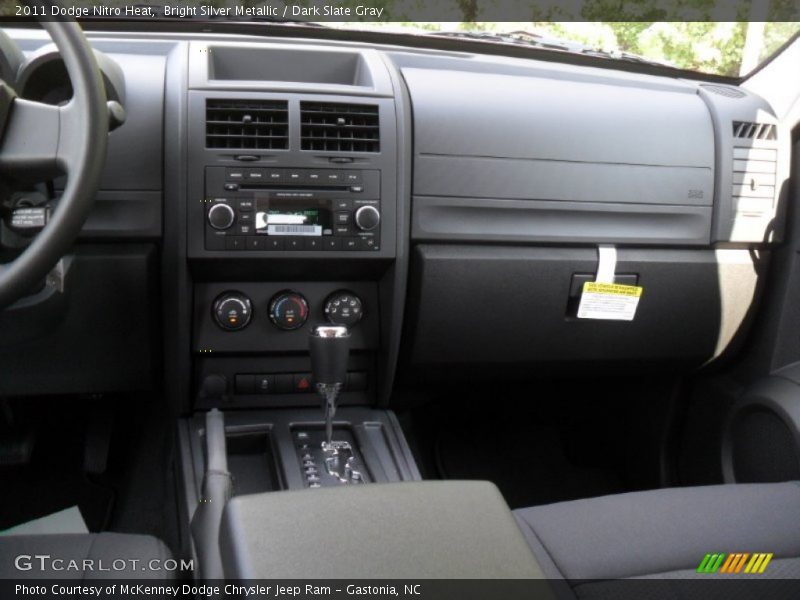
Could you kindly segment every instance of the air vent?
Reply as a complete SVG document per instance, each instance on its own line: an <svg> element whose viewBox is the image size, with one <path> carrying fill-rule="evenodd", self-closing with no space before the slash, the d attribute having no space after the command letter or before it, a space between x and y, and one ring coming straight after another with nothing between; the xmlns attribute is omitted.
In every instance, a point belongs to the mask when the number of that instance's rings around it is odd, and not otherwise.
<svg viewBox="0 0 800 600"><path fill-rule="evenodd" d="M710 84L704 84L700 86L712 93L730 98L742 98L747 95L741 90L735 87Z"/></svg>
<svg viewBox="0 0 800 600"><path fill-rule="evenodd" d="M332 152L380 152L380 143L379 110L377 105L346 104L311 102L301 102L301 149L306 150Z"/></svg>
<svg viewBox="0 0 800 600"><path fill-rule="evenodd" d="M206 106L206 147L214 149L230 149L279 150L288 148L288 110L287 101L207 99Z"/></svg>
<svg viewBox="0 0 800 600"><path fill-rule="evenodd" d="M777 136L776 126L772 124L749 122L733 121L733 134L735 138L755 140L776 140Z"/></svg>

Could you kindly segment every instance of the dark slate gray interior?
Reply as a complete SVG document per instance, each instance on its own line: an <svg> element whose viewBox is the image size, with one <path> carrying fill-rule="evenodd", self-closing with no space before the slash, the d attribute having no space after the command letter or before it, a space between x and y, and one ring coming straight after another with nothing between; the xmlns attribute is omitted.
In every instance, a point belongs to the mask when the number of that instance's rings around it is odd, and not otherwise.
<svg viewBox="0 0 800 600"><path fill-rule="evenodd" d="M474 52L474 46L429 49L366 41L257 36L216 27L211 31L152 31L96 25L86 28L104 74L105 92L125 106L126 122L112 130L96 201L73 249L43 288L0 313L0 400L7 401L10 456L44 480L60 482L50 497L35 485L2 506L0 529L78 503L94 536L53 540L77 557L120 552L201 560L198 573L232 577L302 576L548 578L569 580L553 589L570 597L614 597L618 578L690 579L706 551L774 552L773 576L800 578L800 378L798 212L786 208L795 197L796 137L766 101L737 82L680 77L673 72ZM309 489L300 443L323 430L321 402L310 381L309 330L326 322L325 301L341 290L361 298L364 316L352 330L350 362L335 426L355 444L368 482L361 489ZM323 247L294 236L270 250L248 225L247 202L278 194L329 207L349 223ZM208 143L208 103L221 100L284 111L286 138L257 147L214 147ZM632 322L577 319L582 286L596 276L599 244L617 247L616 281L645 288ZM376 151L310 146L302 126L307 103L334 104L378 119ZM31 27L7 30L24 54L17 77L37 83L36 66L59 61L47 37ZM301 294L309 305L306 323L285 331L274 325L272 300L284 293ZM249 325L231 331L215 320L215 302L227 293L250 299ZM325 563L309 552L321 539L340 546L339 558ZM355 211L367 205L381 216L372 229L353 226ZM214 205L230 212L235 224L219 229L208 217ZM8 474L5 489L21 489L31 481L22 469ZM26 243L2 224L0 240L19 249ZM18 549L0 537L0 562ZM432 483L422 479L488 479L496 484L455 481ZM747 134L750 122L767 129L763 139ZM17 539L22 548L38 547L40 539ZM69 96L61 79L50 92ZM326 518L331 509L353 522ZM162 537L122 537L108 531ZM312 184L312 173L331 179Z"/></svg>

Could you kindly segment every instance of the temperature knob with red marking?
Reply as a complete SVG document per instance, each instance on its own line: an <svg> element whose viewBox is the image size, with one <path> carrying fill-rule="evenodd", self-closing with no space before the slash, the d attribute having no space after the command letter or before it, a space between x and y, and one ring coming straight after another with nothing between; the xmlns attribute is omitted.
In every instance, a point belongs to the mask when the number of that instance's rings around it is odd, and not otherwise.
<svg viewBox="0 0 800 600"><path fill-rule="evenodd" d="M304 296L294 291L286 290L275 295L270 302L269 309L269 317L273 324L280 329L285 330L296 330L303 326L307 320L309 311L308 304Z"/></svg>

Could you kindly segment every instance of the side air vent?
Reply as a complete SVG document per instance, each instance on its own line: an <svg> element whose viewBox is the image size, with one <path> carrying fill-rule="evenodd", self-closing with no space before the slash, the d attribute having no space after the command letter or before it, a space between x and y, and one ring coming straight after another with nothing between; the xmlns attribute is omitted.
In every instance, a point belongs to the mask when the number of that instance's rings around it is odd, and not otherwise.
<svg viewBox="0 0 800 600"><path fill-rule="evenodd" d="M703 84L700 86L709 92L730 98L742 98L747 95L741 90L735 87L711 84Z"/></svg>
<svg viewBox="0 0 800 600"><path fill-rule="evenodd" d="M777 140L777 135L776 125L772 124L738 121L733 121L733 134L735 138L755 140Z"/></svg>
<svg viewBox="0 0 800 600"><path fill-rule="evenodd" d="M349 104L313 102L301 102L301 149L306 150L332 152L380 152L380 143L379 108L375 105Z"/></svg>
<svg viewBox="0 0 800 600"><path fill-rule="evenodd" d="M206 99L206 147L213 149L283 150L288 148L288 107L286 101L272 100L248 100Z"/></svg>

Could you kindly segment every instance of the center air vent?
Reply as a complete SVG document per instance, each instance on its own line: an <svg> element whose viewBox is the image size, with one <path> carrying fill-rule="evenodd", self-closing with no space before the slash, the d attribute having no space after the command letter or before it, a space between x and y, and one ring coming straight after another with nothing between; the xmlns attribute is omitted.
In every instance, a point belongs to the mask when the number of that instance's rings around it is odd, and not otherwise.
<svg viewBox="0 0 800 600"><path fill-rule="evenodd" d="M735 138L755 140L776 140L776 126L773 124L749 122L737 121L733 121L733 134Z"/></svg>
<svg viewBox="0 0 800 600"><path fill-rule="evenodd" d="M308 150L330 152L380 152L379 108L375 105L348 104L315 102L301 102L301 149Z"/></svg>
<svg viewBox="0 0 800 600"><path fill-rule="evenodd" d="M288 148L288 109L286 101L272 100L246 100L206 99L206 147L214 149L234 149L279 150Z"/></svg>

